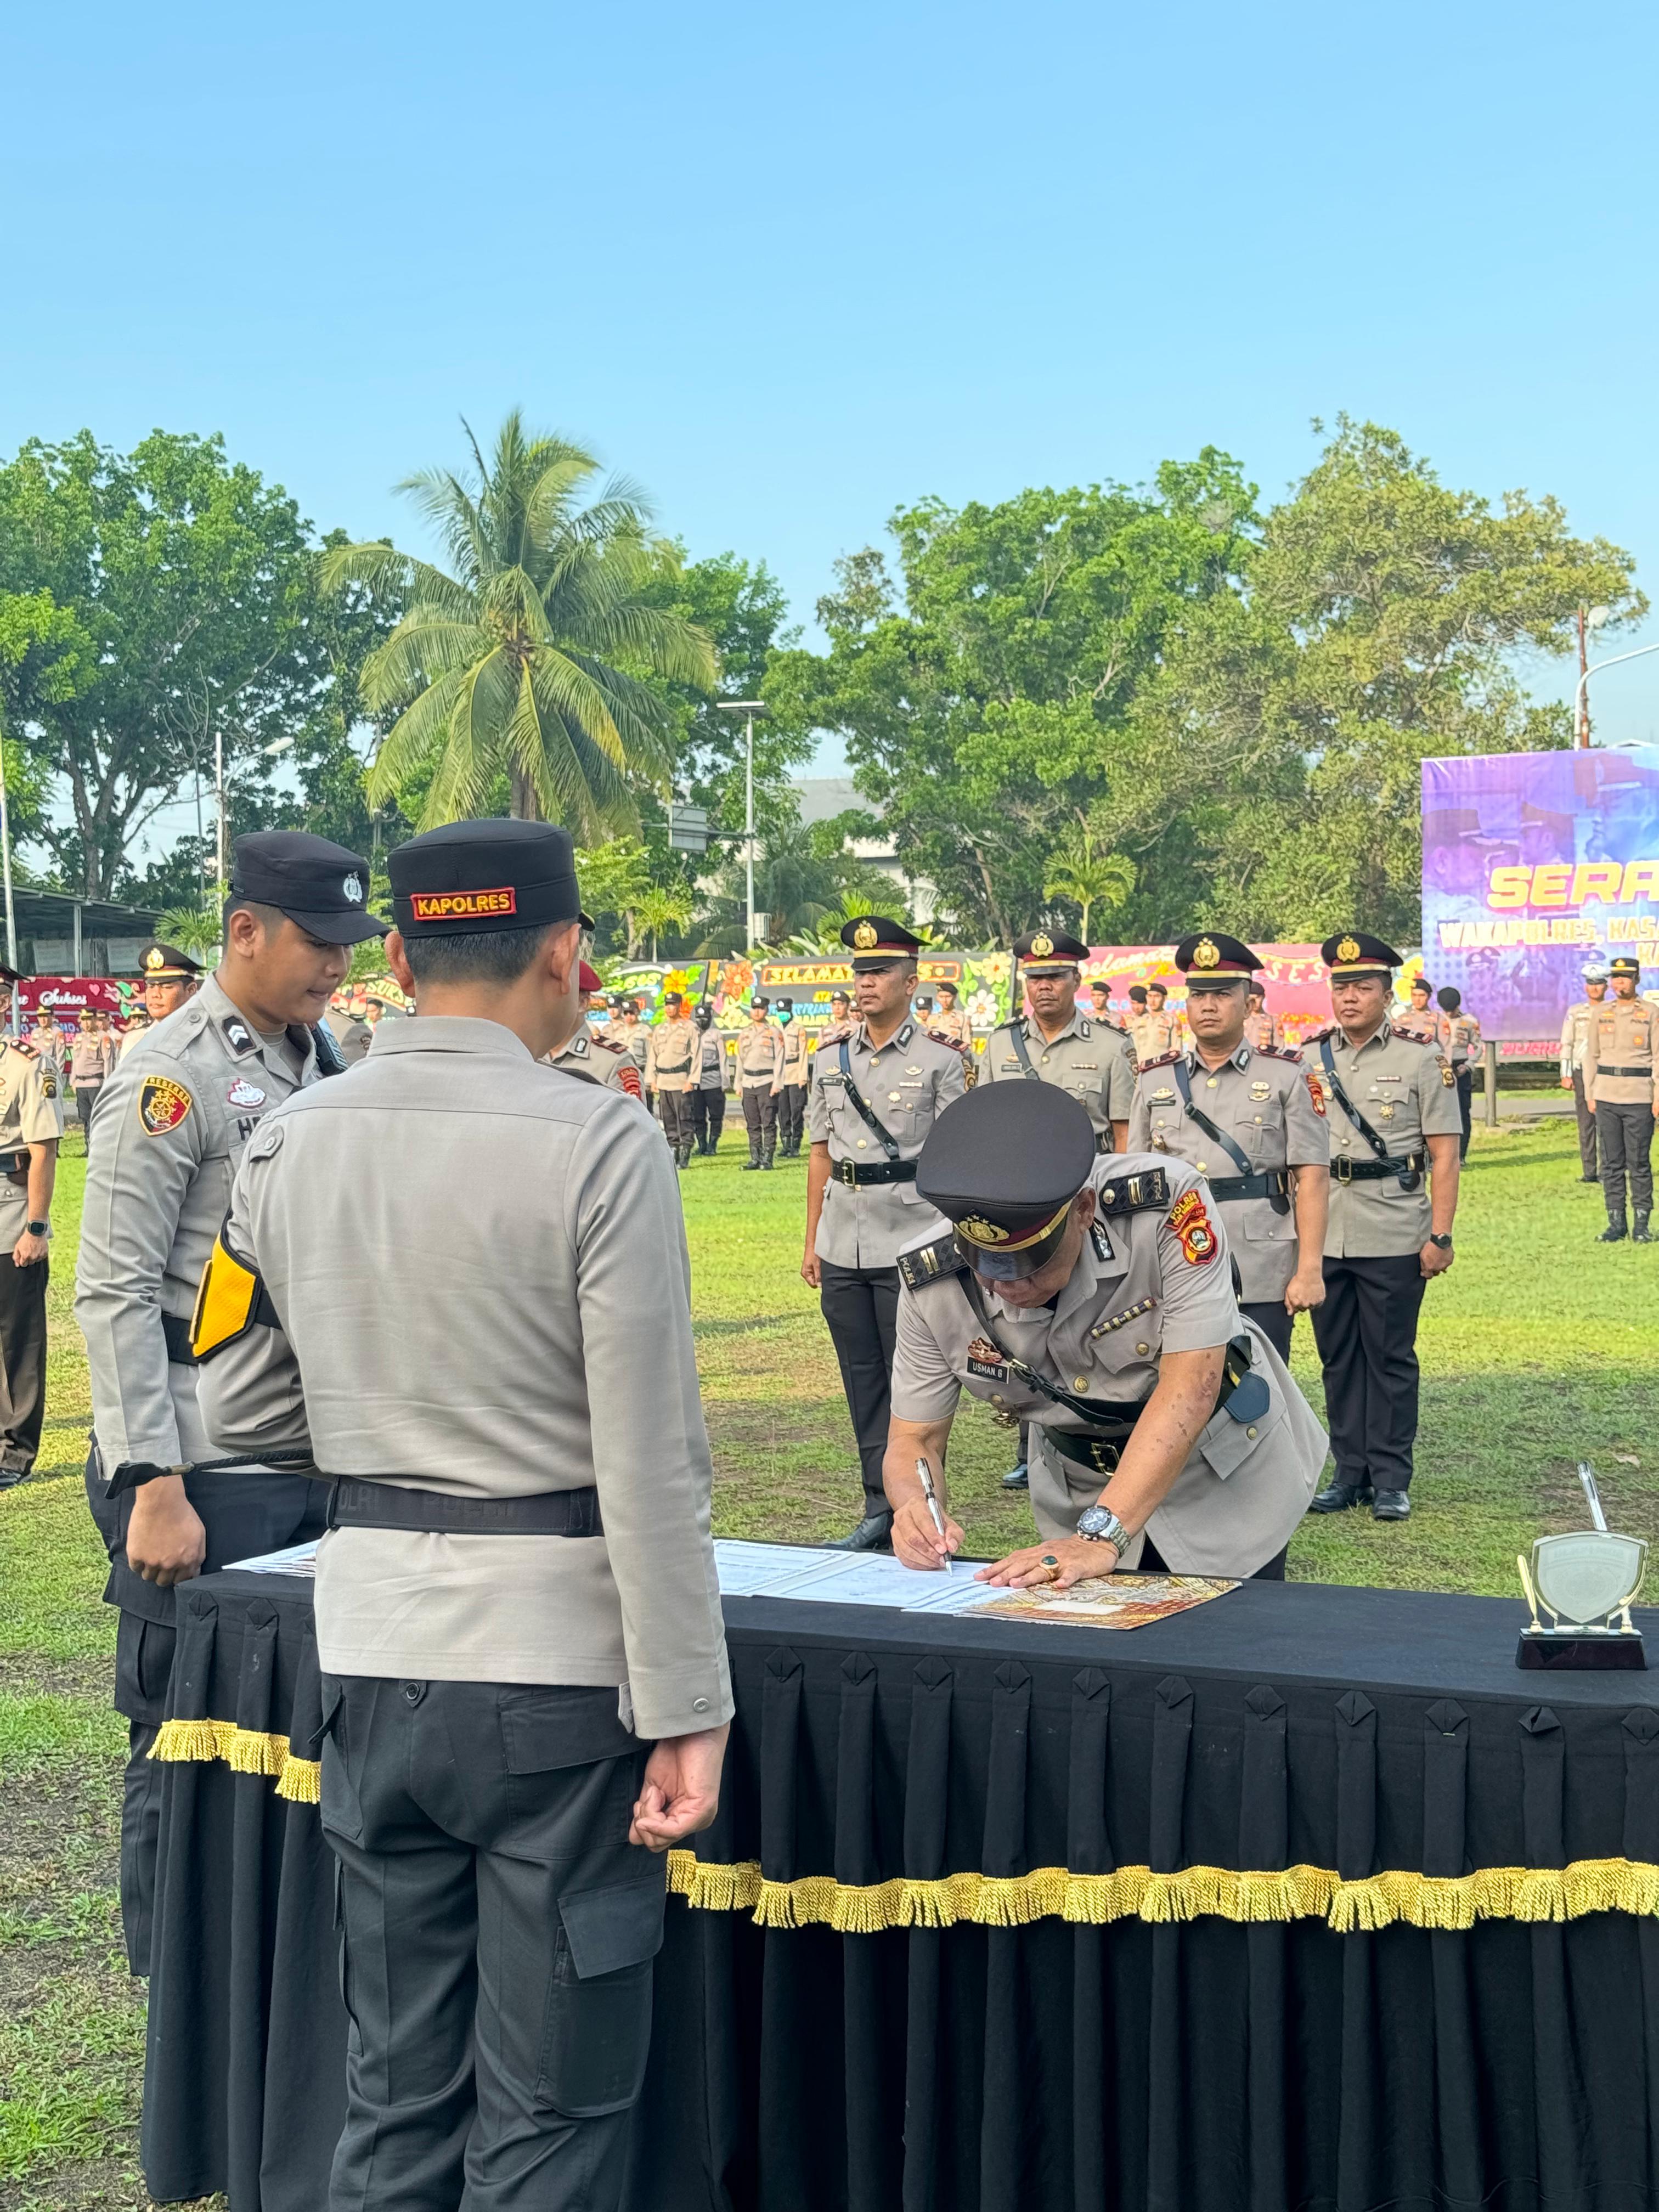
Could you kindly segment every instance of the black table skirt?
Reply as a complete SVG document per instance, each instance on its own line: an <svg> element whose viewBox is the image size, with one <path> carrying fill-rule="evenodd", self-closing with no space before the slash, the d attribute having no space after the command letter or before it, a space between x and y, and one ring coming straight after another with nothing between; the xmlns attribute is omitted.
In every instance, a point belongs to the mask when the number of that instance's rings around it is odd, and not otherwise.
<svg viewBox="0 0 1659 2212"><path fill-rule="evenodd" d="M726 1607L738 1710L720 1820L676 1861L629 2208L641 2212L1269 2212L1487 2206L1548 2212L1659 2205L1659 1675L1522 1676L1512 1664L1519 1604L1291 1585L1260 1586L1133 1635L733 1599ZM314 1809L318 1686L308 1583L235 1574L205 1577L184 1595L171 1705L143 2135L145 2175L158 2198L228 2190L234 2212L319 2212L343 2096L331 1861Z"/></svg>

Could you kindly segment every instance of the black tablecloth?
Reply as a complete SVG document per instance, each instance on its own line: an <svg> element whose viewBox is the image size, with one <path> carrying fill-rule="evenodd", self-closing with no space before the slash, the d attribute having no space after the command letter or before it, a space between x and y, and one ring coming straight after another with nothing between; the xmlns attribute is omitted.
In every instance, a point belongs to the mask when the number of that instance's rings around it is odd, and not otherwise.
<svg viewBox="0 0 1659 2212"><path fill-rule="evenodd" d="M1506 2207L1506 2212L1599 2212L1659 2204L1659 1676L1522 1676L1512 1664L1520 1604L1294 1585L1248 1585L1218 1602L1132 1634L749 1600L726 1602L738 1710L720 1821L676 1863L649 2070L629 2212L1284 2212L1284 2207ZM331 1863L314 1808L317 1672L307 1583L227 1573L185 1592L171 1710L143 2138L146 2177L161 2198L228 2188L234 2212L318 2212L343 2103Z"/></svg>

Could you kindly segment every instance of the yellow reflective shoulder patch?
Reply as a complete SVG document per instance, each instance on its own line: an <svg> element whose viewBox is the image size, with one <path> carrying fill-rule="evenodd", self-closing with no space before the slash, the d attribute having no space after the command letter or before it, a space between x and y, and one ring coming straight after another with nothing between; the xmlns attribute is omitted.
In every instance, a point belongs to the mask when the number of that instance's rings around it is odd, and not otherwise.
<svg viewBox="0 0 1659 2212"><path fill-rule="evenodd" d="M228 1250L222 1233L216 1240L202 1277L191 1322L191 1349L198 1360L204 1360L244 1334L252 1323L261 1284L258 1273Z"/></svg>

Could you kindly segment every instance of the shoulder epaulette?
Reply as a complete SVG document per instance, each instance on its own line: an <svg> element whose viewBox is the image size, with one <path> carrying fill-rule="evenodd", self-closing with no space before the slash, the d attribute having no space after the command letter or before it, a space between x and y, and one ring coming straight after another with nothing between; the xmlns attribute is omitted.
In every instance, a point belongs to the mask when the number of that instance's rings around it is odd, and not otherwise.
<svg viewBox="0 0 1659 2212"><path fill-rule="evenodd" d="M1310 1033L1303 1041L1304 1046L1319 1043L1339 1034L1339 1024L1332 1024Z"/></svg>
<svg viewBox="0 0 1659 2212"><path fill-rule="evenodd" d="M966 1264L952 1231L932 1242L912 1251L900 1253L896 1262L903 1285L913 1291L963 1271Z"/></svg>
<svg viewBox="0 0 1659 2212"><path fill-rule="evenodd" d="M594 1033L592 1036L592 1042L599 1048L611 1052L620 1057L630 1057L625 1046L616 1042L609 1037Z"/></svg>
<svg viewBox="0 0 1659 2212"><path fill-rule="evenodd" d="M1137 1211L1167 1207L1170 1201L1169 1177L1164 1169L1158 1168L1109 1179L1097 1187L1097 1203L1102 1216L1117 1217Z"/></svg>
<svg viewBox="0 0 1659 2212"><path fill-rule="evenodd" d="M20 1036L14 1037L8 1037L7 1042L12 1049L32 1060L39 1059L39 1049L26 1036Z"/></svg>
<svg viewBox="0 0 1659 2212"><path fill-rule="evenodd" d="M1273 1058L1299 1067L1302 1060L1302 1052L1299 1047L1273 1047L1256 1048L1259 1056Z"/></svg>
<svg viewBox="0 0 1659 2212"><path fill-rule="evenodd" d="M1172 1065L1185 1056L1178 1049L1152 1060L1141 1061L1139 1065L1139 1072L1143 1073L1153 1069Z"/></svg>

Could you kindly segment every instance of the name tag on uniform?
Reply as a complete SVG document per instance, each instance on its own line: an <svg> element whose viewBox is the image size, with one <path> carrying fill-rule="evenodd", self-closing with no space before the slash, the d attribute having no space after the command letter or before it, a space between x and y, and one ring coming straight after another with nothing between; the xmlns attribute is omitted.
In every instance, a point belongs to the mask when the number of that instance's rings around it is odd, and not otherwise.
<svg viewBox="0 0 1659 2212"><path fill-rule="evenodd" d="M1009 1370L997 1347L983 1338L975 1338L968 1347L967 1364L969 1376L1006 1383L1009 1379Z"/></svg>

